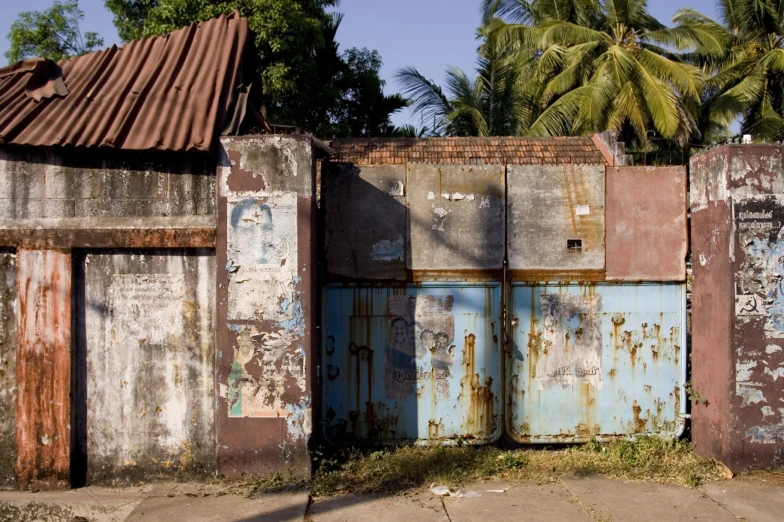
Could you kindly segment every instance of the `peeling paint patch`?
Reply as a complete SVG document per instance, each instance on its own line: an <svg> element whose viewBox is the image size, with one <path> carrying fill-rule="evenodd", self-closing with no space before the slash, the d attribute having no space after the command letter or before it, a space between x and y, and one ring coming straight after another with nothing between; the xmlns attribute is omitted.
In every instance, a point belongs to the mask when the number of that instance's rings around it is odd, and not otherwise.
<svg viewBox="0 0 784 522"><path fill-rule="evenodd" d="M434 205L433 210L434 218L434 224L430 227L434 230L440 231L444 232L444 226L448 217L449 211L441 207L435 207Z"/></svg>
<svg viewBox="0 0 784 522"><path fill-rule="evenodd" d="M782 420L777 424L770 424L763 426L754 426L746 430L746 437L750 438L752 443L773 444L778 444L784 437L784 408L780 408L778 411Z"/></svg>
<svg viewBox="0 0 784 522"><path fill-rule="evenodd" d="M435 195L434 192L430 191L428 191L427 195L427 199L429 200L433 200L435 199Z"/></svg>
<svg viewBox="0 0 784 522"><path fill-rule="evenodd" d="M396 197L400 197L404 196L405 191L403 181L398 180L386 191L389 196Z"/></svg>
<svg viewBox="0 0 784 522"><path fill-rule="evenodd" d="M764 370L764 374L772 376L774 383L779 377L784 378L784 367L780 367L773 370L770 370L772 369L766 367Z"/></svg>
<svg viewBox="0 0 784 522"><path fill-rule="evenodd" d="M307 440L311 434L312 430L312 413L309 401L304 401L297 404L286 404L286 419L288 432L293 440Z"/></svg>
<svg viewBox="0 0 784 522"><path fill-rule="evenodd" d="M391 240L386 239L374 244L372 247L371 259L381 261L404 260L404 249L405 243L401 234L397 239Z"/></svg>
<svg viewBox="0 0 784 522"><path fill-rule="evenodd" d="M580 383L586 383L598 389L602 389L602 343L601 320L602 301L601 296L594 294L581 295L554 293L542 293L540 297L541 314L543 318L542 345L536 363L536 375L539 390L545 390L557 385L565 388ZM574 319L578 321L576 328L570 324Z"/></svg>

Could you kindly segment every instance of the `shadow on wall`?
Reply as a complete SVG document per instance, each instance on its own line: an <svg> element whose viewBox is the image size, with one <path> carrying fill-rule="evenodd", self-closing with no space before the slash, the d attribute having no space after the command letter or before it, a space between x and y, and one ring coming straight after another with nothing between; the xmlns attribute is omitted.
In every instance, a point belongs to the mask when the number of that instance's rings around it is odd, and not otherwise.
<svg viewBox="0 0 784 522"><path fill-rule="evenodd" d="M327 271L324 302L325 330L321 351L324 437L330 442L470 439L491 441L499 431L500 321L500 285L502 275L505 238L504 165L362 165L326 163L323 168L325 243Z"/></svg>

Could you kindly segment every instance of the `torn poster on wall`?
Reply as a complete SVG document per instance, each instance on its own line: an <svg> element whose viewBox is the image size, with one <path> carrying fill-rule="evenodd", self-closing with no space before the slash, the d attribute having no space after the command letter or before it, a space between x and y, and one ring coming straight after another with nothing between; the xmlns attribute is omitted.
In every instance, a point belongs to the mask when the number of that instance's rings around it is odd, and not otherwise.
<svg viewBox="0 0 784 522"><path fill-rule="evenodd" d="M780 237L784 221L784 196L755 196L733 202L736 241L743 253L739 268L735 274L735 315L741 321L764 320L763 328L766 338L784 338L784 288L782 288L782 276L784 276L784 238Z"/></svg>
<svg viewBox="0 0 784 522"><path fill-rule="evenodd" d="M395 400L405 400L419 387L422 394L428 394L431 387L421 385L434 379L438 382L438 392L445 393L448 388L445 380L453 375L453 368L455 359L454 328L455 321L452 311L454 300L453 295L422 295L412 296L390 296L387 303L387 311L390 316L388 342L385 357L385 391L388 398Z"/></svg>
<svg viewBox="0 0 784 522"><path fill-rule="evenodd" d="M556 385L560 385L564 388L580 382L587 383L599 389L602 389L602 346L601 315L602 305L601 296L596 294L577 295L565 293L544 293L539 296L544 329L541 333L541 345L537 347L536 374L539 390L549 389Z"/></svg>
<svg viewBox="0 0 784 522"><path fill-rule="evenodd" d="M227 319L236 323L228 326L235 333L234 356L227 389L221 391L229 401L229 417L258 417L289 418L291 401L299 401L306 390L304 335L305 324L300 292L296 287L300 280L297 271L297 193L245 193L242 197L229 197L227 206L228 294Z"/></svg>
<svg viewBox="0 0 784 522"><path fill-rule="evenodd" d="M298 346L294 349L289 348L292 341L292 335L284 329L274 332L259 331L256 327L234 325L229 327L237 333L237 344L229 380L228 396L230 417L288 417L287 401L284 401L284 393L291 390L289 385L294 384L302 394L306 390L305 369L305 355L304 346Z"/></svg>
<svg viewBox="0 0 784 522"><path fill-rule="evenodd" d="M290 193L267 197L263 196L229 199L227 227L228 246L229 298L227 320L271 320L278 321L291 320L294 311L297 262L297 215L296 194Z"/></svg>

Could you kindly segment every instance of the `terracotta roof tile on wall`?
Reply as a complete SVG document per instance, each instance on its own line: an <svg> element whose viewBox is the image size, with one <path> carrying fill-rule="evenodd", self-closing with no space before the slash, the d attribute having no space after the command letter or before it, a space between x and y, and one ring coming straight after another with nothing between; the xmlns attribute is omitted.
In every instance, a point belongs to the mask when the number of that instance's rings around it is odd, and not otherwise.
<svg viewBox="0 0 784 522"><path fill-rule="evenodd" d="M330 161L363 164L435 163L440 164L561 164L565 163L582 164L606 164L605 157L590 137L525 138L511 137L494 137L482 138L476 137L454 138L388 138L346 139L334 140L330 146L338 152Z"/></svg>
<svg viewBox="0 0 784 522"><path fill-rule="evenodd" d="M248 40L248 23L237 13L195 24L162 36L147 38L62 61L56 65L45 60L31 60L0 69L0 143L39 146L62 146L109 147L128 150L206 151L210 149L234 103L243 51Z"/></svg>

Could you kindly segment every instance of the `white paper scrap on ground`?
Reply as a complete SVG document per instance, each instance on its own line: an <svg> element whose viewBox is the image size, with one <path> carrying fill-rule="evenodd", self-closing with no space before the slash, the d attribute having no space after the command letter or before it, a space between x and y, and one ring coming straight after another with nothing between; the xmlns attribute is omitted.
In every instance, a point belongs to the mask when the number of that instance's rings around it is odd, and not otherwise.
<svg viewBox="0 0 784 522"><path fill-rule="evenodd" d="M452 495L448 487L444 486L434 486L434 484L431 484L430 491L434 494L438 496Z"/></svg>

